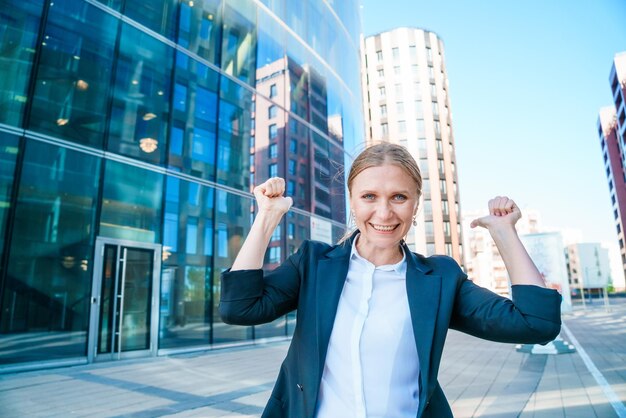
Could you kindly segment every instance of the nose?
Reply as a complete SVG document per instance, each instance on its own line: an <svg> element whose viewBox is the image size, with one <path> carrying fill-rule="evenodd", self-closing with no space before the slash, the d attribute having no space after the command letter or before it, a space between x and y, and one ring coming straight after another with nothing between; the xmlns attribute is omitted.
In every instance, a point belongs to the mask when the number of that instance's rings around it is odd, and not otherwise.
<svg viewBox="0 0 626 418"><path fill-rule="evenodd" d="M382 199L376 209L377 216L382 220L385 220L391 218L393 211L390 202L383 200Z"/></svg>

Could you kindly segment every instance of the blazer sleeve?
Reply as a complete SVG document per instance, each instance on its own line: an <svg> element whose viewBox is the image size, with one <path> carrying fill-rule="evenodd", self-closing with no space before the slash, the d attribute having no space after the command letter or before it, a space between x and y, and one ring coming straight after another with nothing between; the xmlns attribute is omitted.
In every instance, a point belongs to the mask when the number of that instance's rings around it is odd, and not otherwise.
<svg viewBox="0 0 626 418"><path fill-rule="evenodd" d="M450 327L477 337L499 342L533 344L537 343L544 344L556 338L560 332L561 320L560 313L561 295L555 290L532 285L512 285L512 300L505 298L477 285L468 279L463 272L457 291Z"/></svg>
<svg viewBox="0 0 626 418"><path fill-rule="evenodd" d="M226 270L221 275L221 291L219 309L220 316L225 323L237 325L255 325L270 322L297 308L301 277L304 273L301 267L303 259L308 252L309 242L305 241L297 252L289 257L277 268L269 272L265 272L261 269L232 271Z"/></svg>

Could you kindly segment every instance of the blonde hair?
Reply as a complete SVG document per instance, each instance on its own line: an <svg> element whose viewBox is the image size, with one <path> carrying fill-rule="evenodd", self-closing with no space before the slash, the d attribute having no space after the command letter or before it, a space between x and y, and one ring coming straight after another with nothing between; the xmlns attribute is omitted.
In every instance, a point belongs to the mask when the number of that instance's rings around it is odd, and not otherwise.
<svg viewBox="0 0 626 418"><path fill-rule="evenodd" d="M422 190L422 179L418 164L406 148L397 144L389 143L380 143L371 146L362 151L356 158L351 167L347 180L348 191L351 195L353 180L363 171L372 167L377 167L385 165L394 165L402 169L409 177L415 181L417 189L417 198L420 198ZM356 228L350 228L338 242L341 243L351 236Z"/></svg>

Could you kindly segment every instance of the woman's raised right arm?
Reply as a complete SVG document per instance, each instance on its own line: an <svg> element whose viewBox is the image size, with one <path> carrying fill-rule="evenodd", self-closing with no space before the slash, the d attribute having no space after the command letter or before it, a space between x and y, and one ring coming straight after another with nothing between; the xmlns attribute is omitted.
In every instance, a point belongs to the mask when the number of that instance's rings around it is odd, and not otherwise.
<svg viewBox="0 0 626 418"><path fill-rule="evenodd" d="M244 242L231 268L231 271L261 269L263 265L264 257L266 251L272 235L285 213L287 213L292 205L292 201L291 197L284 197L285 185L284 179L278 177L274 177L257 186L253 190L258 207L258 212L252 225L251 229Z"/></svg>

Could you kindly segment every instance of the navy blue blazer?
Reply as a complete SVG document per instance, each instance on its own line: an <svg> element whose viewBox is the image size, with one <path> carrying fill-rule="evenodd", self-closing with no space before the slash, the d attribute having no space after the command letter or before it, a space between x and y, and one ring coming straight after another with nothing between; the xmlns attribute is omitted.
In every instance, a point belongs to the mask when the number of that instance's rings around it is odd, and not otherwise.
<svg viewBox="0 0 626 418"><path fill-rule="evenodd" d="M351 239L335 246L313 241L305 241L299 250L274 270L264 274L263 270L224 271L221 277L221 296L219 311L223 321L230 324L253 325L269 322L297 308L297 322L289 349L262 417L314 418L319 388L330 336L343 286L347 275L353 235ZM560 333L560 295L554 290L528 285L512 285L512 300L500 296L471 282L453 259L445 256L426 257L413 253L404 245L407 263L406 289L420 367L420 382L419 407L415 417L452 417L451 409L437 380L443 347L448 329L452 328L484 339L509 343L548 343Z"/></svg>

